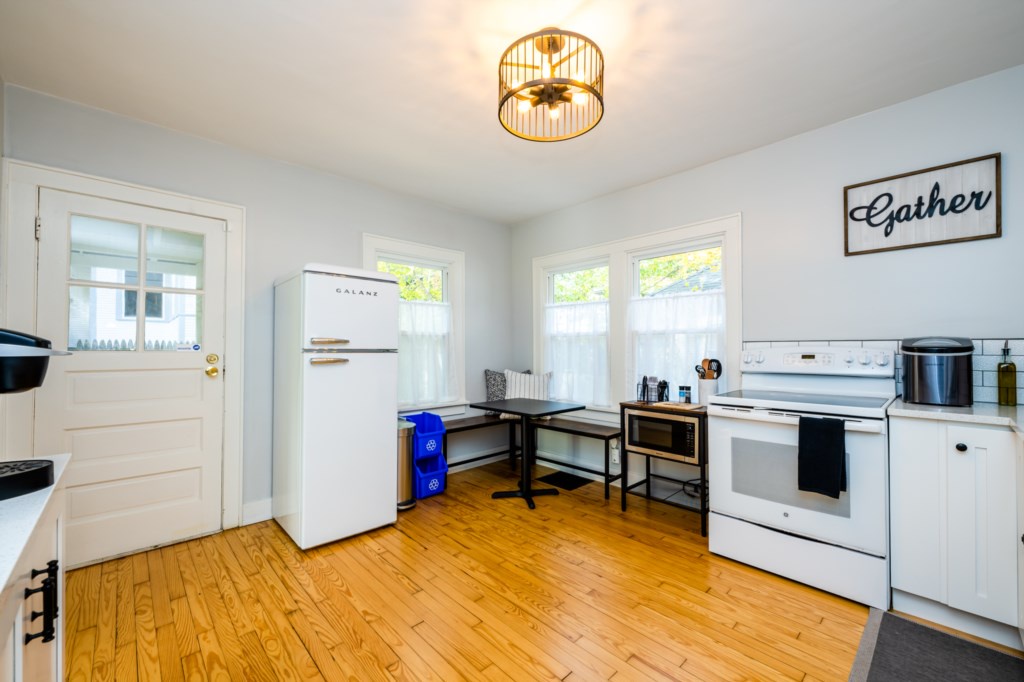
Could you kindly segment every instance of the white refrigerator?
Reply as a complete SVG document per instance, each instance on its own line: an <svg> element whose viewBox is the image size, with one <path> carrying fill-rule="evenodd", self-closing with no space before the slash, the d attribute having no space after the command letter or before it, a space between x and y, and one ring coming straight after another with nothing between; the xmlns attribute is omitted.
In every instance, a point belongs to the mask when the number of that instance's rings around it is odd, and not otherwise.
<svg viewBox="0 0 1024 682"><path fill-rule="evenodd" d="M275 283L273 478L273 517L303 550L396 522L397 458L396 416L397 410L398 284L389 274L313 263Z"/></svg>

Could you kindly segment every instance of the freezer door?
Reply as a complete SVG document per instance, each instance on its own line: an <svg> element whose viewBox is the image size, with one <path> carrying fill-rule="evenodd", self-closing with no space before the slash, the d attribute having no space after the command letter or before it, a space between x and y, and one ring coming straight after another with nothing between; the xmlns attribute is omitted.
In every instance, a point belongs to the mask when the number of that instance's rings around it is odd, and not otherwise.
<svg viewBox="0 0 1024 682"><path fill-rule="evenodd" d="M303 334L302 347L309 349L398 349L398 284L391 282L316 273L304 273Z"/></svg>
<svg viewBox="0 0 1024 682"><path fill-rule="evenodd" d="M302 541L297 541L304 549L393 523L396 519L397 459L396 417L397 413L397 353L304 354L302 437Z"/></svg>

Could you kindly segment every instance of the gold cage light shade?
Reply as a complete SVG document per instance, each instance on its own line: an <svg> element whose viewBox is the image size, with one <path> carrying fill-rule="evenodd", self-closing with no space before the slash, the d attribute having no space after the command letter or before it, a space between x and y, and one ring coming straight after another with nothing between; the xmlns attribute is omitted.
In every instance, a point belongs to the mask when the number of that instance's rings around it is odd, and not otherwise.
<svg viewBox="0 0 1024 682"><path fill-rule="evenodd" d="M547 28L520 38L507 48L499 62L499 94L498 117L504 128L514 135L532 141L559 141L579 136L595 127L603 117L603 56L601 50L589 39L579 34L554 28Z"/></svg>

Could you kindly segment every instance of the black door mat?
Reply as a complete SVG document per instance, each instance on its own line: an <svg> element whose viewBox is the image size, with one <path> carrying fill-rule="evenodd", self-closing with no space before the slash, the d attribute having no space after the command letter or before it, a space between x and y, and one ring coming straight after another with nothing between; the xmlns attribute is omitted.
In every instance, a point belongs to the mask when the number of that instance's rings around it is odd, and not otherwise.
<svg viewBox="0 0 1024 682"><path fill-rule="evenodd" d="M893 614L872 609L849 680L873 682L897 681L904 682L937 680L975 682L979 680L1024 680L1024 660L1011 655L929 627Z"/></svg>
<svg viewBox="0 0 1024 682"><path fill-rule="evenodd" d="M593 480L562 471L557 471L540 477L537 480L562 489L571 491L593 482Z"/></svg>

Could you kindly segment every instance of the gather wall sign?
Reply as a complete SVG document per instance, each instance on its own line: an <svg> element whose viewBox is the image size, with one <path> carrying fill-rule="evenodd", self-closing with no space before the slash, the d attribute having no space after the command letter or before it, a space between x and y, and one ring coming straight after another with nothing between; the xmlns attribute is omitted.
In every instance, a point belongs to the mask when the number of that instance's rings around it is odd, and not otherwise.
<svg viewBox="0 0 1024 682"><path fill-rule="evenodd" d="M948 243L1001 237L1000 153L984 156L844 187L844 205L845 255L849 256Z"/></svg>

